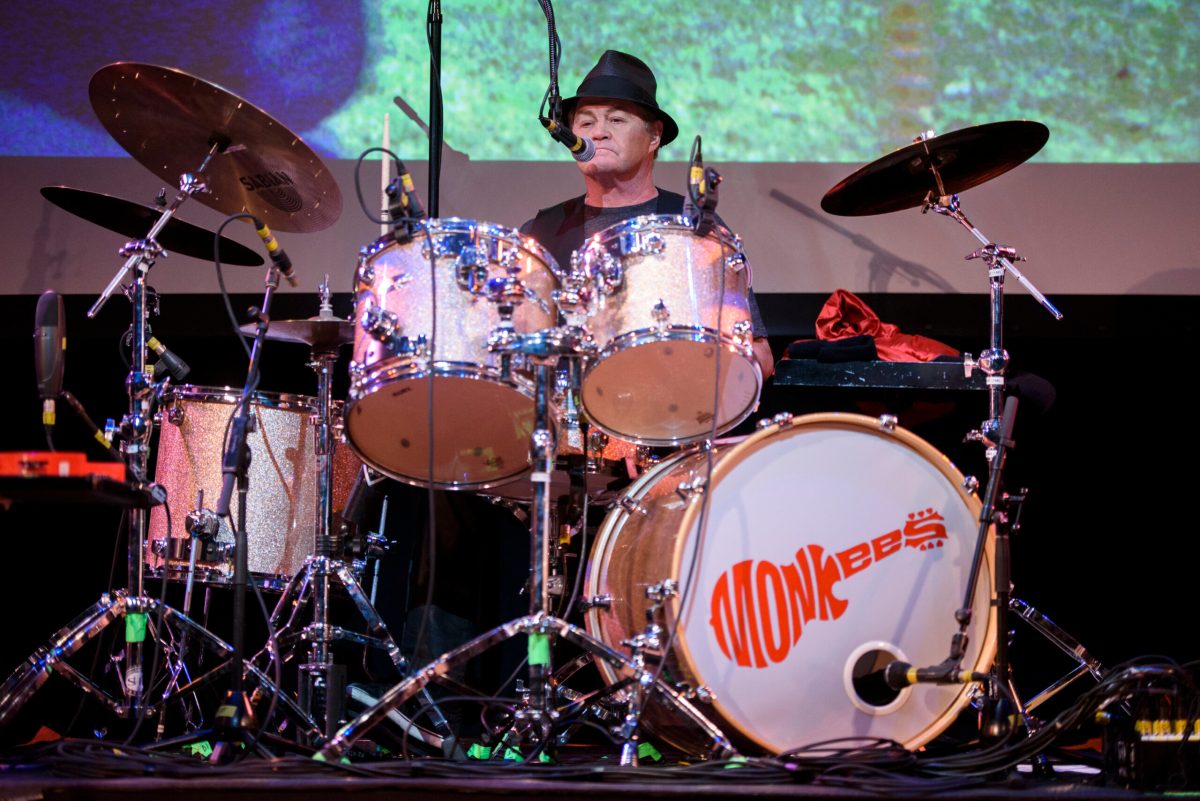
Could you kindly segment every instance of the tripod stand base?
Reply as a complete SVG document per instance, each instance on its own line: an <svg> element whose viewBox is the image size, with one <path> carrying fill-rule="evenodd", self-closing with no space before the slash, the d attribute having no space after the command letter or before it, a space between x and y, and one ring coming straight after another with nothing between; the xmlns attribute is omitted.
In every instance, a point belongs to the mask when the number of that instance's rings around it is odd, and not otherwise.
<svg viewBox="0 0 1200 801"><path fill-rule="evenodd" d="M317 756L327 760L340 758L351 745L387 717L392 710L409 700L459 664L476 656L494 645L522 634L540 637L555 636L573 644L606 661L622 676L636 682L649 683L649 674L622 655L595 639L579 628L555 617L537 613L499 626L445 654L419 670L383 695L377 703L346 724L326 743ZM709 739L713 754L725 756L736 754L736 750L722 731L713 724L680 693L659 679L653 689L659 693L665 702L703 731ZM631 747L636 754L636 735L634 731L623 744L623 752Z"/></svg>
<svg viewBox="0 0 1200 801"><path fill-rule="evenodd" d="M118 718L127 719L142 715L160 715L160 720L171 701L184 701L203 685L207 685L231 668L232 646L180 612L153 599L131 597L124 591L103 594L99 601L58 631L47 643L39 648L0 685L0 726L7 724L23 707L52 674L59 674ZM68 659L119 619L126 621L126 642L138 637L156 643L163 649L167 680L165 686L142 689L140 676L130 676L129 665L120 677L120 692L112 692L94 681L69 663ZM263 692L274 694L280 704L297 720L299 729L320 733L309 717L260 670L249 662L244 662L244 669L256 682ZM196 643L222 661L200 675L192 678L185 663L189 642ZM152 692L156 697L152 702L149 698ZM161 619L161 630L156 627Z"/></svg>

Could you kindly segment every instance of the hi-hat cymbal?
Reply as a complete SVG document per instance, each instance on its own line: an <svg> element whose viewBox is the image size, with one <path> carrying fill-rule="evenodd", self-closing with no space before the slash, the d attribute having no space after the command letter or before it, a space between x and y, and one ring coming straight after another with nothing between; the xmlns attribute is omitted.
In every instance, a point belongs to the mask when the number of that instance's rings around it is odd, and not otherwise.
<svg viewBox="0 0 1200 801"><path fill-rule="evenodd" d="M272 320L266 334L267 339L300 343L309 345L313 350L328 350L352 343L354 339L354 322L331 316L318 316L313 318L294 320ZM243 333L253 336L258 328L256 322L241 325L240 329Z"/></svg>
<svg viewBox="0 0 1200 801"><path fill-rule="evenodd" d="M45 186L40 191L45 198L71 214L132 239L144 239L161 215L161 209L108 195L64 186ZM166 251L209 261L213 258L214 232L184 221L173 216L158 234L156 240ZM265 262L260 254L222 235L220 253L221 263L238 266L258 266Z"/></svg>
<svg viewBox="0 0 1200 801"><path fill-rule="evenodd" d="M935 197L959 193L996 177L1026 161L1042 148L1049 136L1048 128L1039 122L1018 120L985 124L952 132L907 145L863 167L831 188L822 198L821 207L828 213L845 216L862 216L886 213L921 206L931 191Z"/></svg>
<svg viewBox="0 0 1200 801"><path fill-rule="evenodd" d="M215 144L218 148L202 174L209 191L194 194L195 199L225 214L248 211L279 232L311 232L331 227L341 214L342 202L339 186L320 159L302 140L257 107L220 87L176 69L137 63L119 62L105 66L94 74L89 85L90 102L106 130L132 157L174 187L183 173L196 173Z"/></svg>

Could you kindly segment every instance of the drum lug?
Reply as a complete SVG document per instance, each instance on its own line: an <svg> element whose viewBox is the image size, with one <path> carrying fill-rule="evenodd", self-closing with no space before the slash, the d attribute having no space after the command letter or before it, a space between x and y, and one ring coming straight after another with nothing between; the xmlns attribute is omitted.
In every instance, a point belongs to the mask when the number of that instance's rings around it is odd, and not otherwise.
<svg viewBox="0 0 1200 801"><path fill-rule="evenodd" d="M631 255L658 255L664 250L666 245L664 237L660 234L656 232L650 232L640 236L635 235L633 243L627 252Z"/></svg>
<svg viewBox="0 0 1200 801"><path fill-rule="evenodd" d="M752 357L752 345L753 339L752 328L752 324L750 320L740 320L732 325L732 336L736 345L743 350L743 356Z"/></svg>
<svg viewBox="0 0 1200 801"><path fill-rule="evenodd" d="M366 261L361 261L357 271L356 278L360 289L368 288L373 286L376 276L374 266Z"/></svg>
<svg viewBox="0 0 1200 801"><path fill-rule="evenodd" d="M645 593L647 598L659 604L667 598L678 595L678 582L669 578L646 588Z"/></svg>
<svg viewBox="0 0 1200 801"><path fill-rule="evenodd" d="M182 405L177 403L171 403L166 410L166 419L171 425L179 426L183 423L185 411Z"/></svg>
<svg viewBox="0 0 1200 801"><path fill-rule="evenodd" d="M473 245L464 245L458 256L455 268L456 282L461 289L475 295L483 294L488 282L488 275L486 259L481 260L479 251Z"/></svg>
<svg viewBox="0 0 1200 801"><path fill-rule="evenodd" d="M696 700L705 703L711 703L715 702L717 696L708 685L700 685L694 688L684 683L677 687L685 699L690 700Z"/></svg>
<svg viewBox="0 0 1200 801"><path fill-rule="evenodd" d="M690 482L681 482L675 489L676 494L686 502L690 501L693 497L704 494L706 481L703 476L697 476Z"/></svg>
<svg viewBox="0 0 1200 801"><path fill-rule="evenodd" d="M785 428L791 425L794 419L794 415L789 412L780 412L772 417L765 419L759 421L756 426L756 430L763 430L777 424L780 428Z"/></svg>
<svg viewBox="0 0 1200 801"><path fill-rule="evenodd" d="M611 608L613 599L611 594L605 593L600 595L590 596L583 596L577 602L580 608L585 610L590 609L604 609L606 610Z"/></svg>
<svg viewBox="0 0 1200 801"><path fill-rule="evenodd" d="M648 509L639 502L627 496L622 496L617 503L623 510L630 514L636 513L644 515L648 514Z"/></svg>
<svg viewBox="0 0 1200 801"><path fill-rule="evenodd" d="M365 332L385 346L390 352L395 353L399 352L401 348L407 346L407 337L398 337L396 333L399 323L397 315L378 306L373 306L364 311L360 319L360 325Z"/></svg>
<svg viewBox="0 0 1200 801"><path fill-rule="evenodd" d="M973 494L977 492L980 485L978 478L972 475L969 475L964 477L962 484L962 488L967 492Z"/></svg>
<svg viewBox="0 0 1200 801"><path fill-rule="evenodd" d="M747 267L747 259L744 253L740 250L725 258L725 267L735 272L739 272Z"/></svg>
<svg viewBox="0 0 1200 801"><path fill-rule="evenodd" d="M879 424L880 430L888 433L892 432L897 428L898 422L898 418L894 415L885 414L879 417Z"/></svg>
<svg viewBox="0 0 1200 801"><path fill-rule="evenodd" d="M661 297L651 310L651 315L656 324L657 329L661 333L665 331L668 326L670 318L670 311Z"/></svg>

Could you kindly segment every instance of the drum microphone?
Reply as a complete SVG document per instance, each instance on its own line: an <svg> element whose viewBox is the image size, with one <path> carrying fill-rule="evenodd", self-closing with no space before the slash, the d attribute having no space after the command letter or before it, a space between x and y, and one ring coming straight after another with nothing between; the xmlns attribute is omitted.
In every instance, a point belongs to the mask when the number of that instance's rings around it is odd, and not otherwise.
<svg viewBox="0 0 1200 801"><path fill-rule="evenodd" d="M190 373L190 368L184 361L171 351L156 338L152 336L147 341L147 346L159 356L159 360L154 367L154 371L156 378L164 372L168 372L177 381L181 381Z"/></svg>
<svg viewBox="0 0 1200 801"><path fill-rule="evenodd" d="M554 139L563 144L569 149L576 161L583 163L592 160L596 152L595 142L586 136L577 135L568 128L562 125L553 119L541 115L538 119Z"/></svg>
<svg viewBox="0 0 1200 801"><path fill-rule="evenodd" d="M39 297L35 314L35 367L39 394L43 402L42 420L45 426L55 426L56 414L55 401L62 392L66 344L64 304L61 296L53 290L48 290Z"/></svg>
<svg viewBox="0 0 1200 801"><path fill-rule="evenodd" d="M893 661L884 668L884 679L889 688L897 691L918 683L949 684L967 684L989 680L988 674L971 671L959 670L957 664L953 662L926 668L914 668L911 664L901 661Z"/></svg>
<svg viewBox="0 0 1200 801"><path fill-rule="evenodd" d="M256 217L251 217L257 233L261 239L275 267L280 271L291 286L295 288L298 284L294 276L294 272L291 260L280 246L266 224Z"/></svg>
<svg viewBox="0 0 1200 801"><path fill-rule="evenodd" d="M399 202L389 207L388 212L391 221L396 222L403 220L413 221L423 219L427 216L417 194L414 183L402 160L396 159L398 177L387 187L388 196Z"/></svg>

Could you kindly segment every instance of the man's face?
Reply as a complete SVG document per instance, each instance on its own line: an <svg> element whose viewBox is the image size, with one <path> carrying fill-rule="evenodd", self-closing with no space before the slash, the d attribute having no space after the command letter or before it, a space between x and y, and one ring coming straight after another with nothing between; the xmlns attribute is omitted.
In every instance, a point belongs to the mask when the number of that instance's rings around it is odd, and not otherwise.
<svg viewBox="0 0 1200 801"><path fill-rule="evenodd" d="M631 176L653 159L653 154L661 142L662 121L647 119L636 104L615 100L581 100L575 110L571 124L572 132L589 137L596 144L596 155L592 160L579 165L582 171L589 175Z"/></svg>

